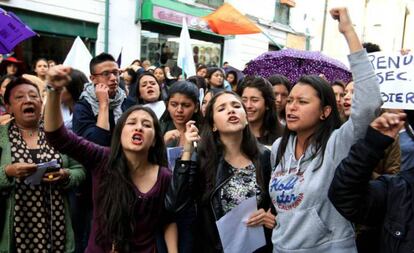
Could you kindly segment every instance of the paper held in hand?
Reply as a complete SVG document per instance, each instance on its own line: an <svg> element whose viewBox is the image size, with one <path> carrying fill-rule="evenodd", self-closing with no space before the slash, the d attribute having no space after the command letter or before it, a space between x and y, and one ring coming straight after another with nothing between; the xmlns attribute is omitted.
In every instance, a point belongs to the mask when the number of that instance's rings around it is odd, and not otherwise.
<svg viewBox="0 0 414 253"><path fill-rule="evenodd" d="M249 217L254 211L257 211L257 206L256 197L252 197L244 201L234 208L219 220L216 223L219 233L223 248L225 253L242 252L252 252L261 247L265 246L266 242L263 226L249 227L246 224Z"/></svg>

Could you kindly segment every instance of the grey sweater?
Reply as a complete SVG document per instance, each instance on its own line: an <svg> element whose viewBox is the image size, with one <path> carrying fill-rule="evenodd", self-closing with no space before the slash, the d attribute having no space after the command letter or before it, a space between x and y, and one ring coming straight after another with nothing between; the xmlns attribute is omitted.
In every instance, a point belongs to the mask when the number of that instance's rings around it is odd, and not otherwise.
<svg viewBox="0 0 414 253"><path fill-rule="evenodd" d="M322 157L320 152L315 159L310 159L313 147L309 146L302 157L297 160L295 154L296 137L291 135L284 155L280 163L276 166L275 162L280 139L276 140L272 147L272 154L271 158L273 171L269 187L270 195L278 213L276 219L277 225L273 231L272 240L274 247L274 252L283 253L310 252L325 253L350 253L357 252L354 240L354 232L351 223L341 216L328 199L327 193L336 168L342 159L346 157L351 147L358 139L363 137L368 126L378 113L382 103L377 79L364 49L348 56L355 83L351 118L338 129L333 132L329 138L322 163L318 170L313 170L320 164Z"/></svg>

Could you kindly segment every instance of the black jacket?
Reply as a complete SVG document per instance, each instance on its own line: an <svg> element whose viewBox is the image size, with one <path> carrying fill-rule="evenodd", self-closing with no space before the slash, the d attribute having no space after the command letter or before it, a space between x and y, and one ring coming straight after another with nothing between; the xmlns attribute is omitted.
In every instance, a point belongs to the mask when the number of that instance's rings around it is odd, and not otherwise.
<svg viewBox="0 0 414 253"><path fill-rule="evenodd" d="M390 253L399 252L403 253L414 252L414 168L399 173L393 176L382 176L375 180L371 180L371 175L377 164L384 157L384 151L394 140L369 127L365 138L360 140L353 145L347 158L344 159L337 168L335 176L331 184L329 192L329 197L333 204L342 215L349 220L358 224L373 225L381 225L381 238L379 242L380 253Z"/></svg>
<svg viewBox="0 0 414 253"><path fill-rule="evenodd" d="M221 252L223 251L218 232L215 222L224 215L220 197L220 190L230 179L233 173L228 163L221 157L217 170L216 179L216 183L208 195L208 198L202 198L199 186L197 184L197 163L192 161L177 161L173 175L172 183L166 197L166 206L167 210L177 213L184 209L195 205L197 210L197 217L195 227L195 247L194 252ZM263 208L266 210L272 206L268 192L268 186L270 179L271 173L270 154L270 150L260 145L260 149L259 162L263 175L264 186L266 190L261 193L261 203L258 203L258 209ZM271 252L271 230L265 229L267 246L257 252Z"/></svg>

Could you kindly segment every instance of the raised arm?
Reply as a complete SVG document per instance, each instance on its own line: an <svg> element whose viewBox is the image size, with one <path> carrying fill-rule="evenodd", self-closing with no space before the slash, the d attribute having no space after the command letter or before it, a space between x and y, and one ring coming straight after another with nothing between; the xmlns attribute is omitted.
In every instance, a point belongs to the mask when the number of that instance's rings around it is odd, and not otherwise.
<svg viewBox="0 0 414 253"><path fill-rule="evenodd" d="M45 107L44 117L45 123L45 131L49 132L53 132L59 128L63 125L63 119L60 108L60 95L63 88L67 85L70 80L69 74L71 70L70 67L65 67L60 65L50 69L47 74L47 83L48 87L47 100Z"/></svg>
<svg viewBox="0 0 414 253"><path fill-rule="evenodd" d="M50 86L47 96L47 102L45 106L44 118L45 120L45 132L49 143L60 152L66 154L75 159L85 166L85 168L95 168L101 162L105 160L109 151L105 148L90 142L80 137L69 131L64 127L63 120L60 108L60 93L64 86L67 85L70 78L68 74L70 72L70 68L59 65L49 70L47 76L47 81Z"/></svg>
<svg viewBox="0 0 414 253"><path fill-rule="evenodd" d="M360 138L364 137L368 126L375 118L379 113L380 107L382 103L378 81L366 52L363 48L355 32L346 8L337 8L330 10L333 18L339 20L338 28L345 38L348 44L351 53L348 57L354 82L354 93L352 102L351 115L348 121L342 125L340 129L334 133L328 145L333 146L328 150L336 150L333 154L334 166L336 166L345 156L348 152L351 146Z"/></svg>
<svg viewBox="0 0 414 253"><path fill-rule="evenodd" d="M333 19L338 20L338 29L344 36L346 40L349 47L351 53L357 52L363 49L362 45L353 27L353 25L349 16L348 10L346 8L342 7L343 8L334 8L330 10L330 13Z"/></svg>

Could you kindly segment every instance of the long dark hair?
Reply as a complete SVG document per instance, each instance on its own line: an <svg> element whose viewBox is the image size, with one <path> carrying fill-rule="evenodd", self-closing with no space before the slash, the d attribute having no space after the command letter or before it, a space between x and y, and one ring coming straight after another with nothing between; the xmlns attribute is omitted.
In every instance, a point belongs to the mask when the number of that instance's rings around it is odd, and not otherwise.
<svg viewBox="0 0 414 253"><path fill-rule="evenodd" d="M223 69L216 67L211 67L207 69L207 73L205 77L208 81L208 83L207 85L209 89L212 88L224 88L225 73ZM223 82L221 86L219 87L212 86L210 83L210 80L212 76L215 72L221 72L223 76Z"/></svg>
<svg viewBox="0 0 414 253"><path fill-rule="evenodd" d="M160 94L158 100L158 101L162 100L162 92L161 87L156 78L152 73L146 71L144 72L138 76L137 80L136 91L136 98L139 104L146 104L147 102L142 99L139 91L140 85L140 80L145 76L149 76L153 77L159 88Z"/></svg>
<svg viewBox="0 0 414 253"><path fill-rule="evenodd" d="M84 86L85 83L88 83L88 80L85 74L79 70L75 69L71 69L70 75L71 79L69 83L66 87L67 91L69 92L72 97L73 101L76 102L78 101L81 93L82 93Z"/></svg>
<svg viewBox="0 0 414 253"><path fill-rule="evenodd" d="M224 157L224 147L220 139L220 135L217 131L213 132L212 130L214 125L214 105L219 97L224 94L230 94L236 97L243 106L244 110L246 110L240 97L235 92L225 90L218 93L211 99L206 109L206 115L200 136L202 141L198 150L199 159L198 159L200 171L200 180L202 199L206 200L209 196L214 188L216 183L216 177L218 165ZM246 126L243 131L242 136L241 150L246 156L250 158L255 166L257 182L263 192L265 192L263 176L261 170L259 159L259 148L255 137L250 130L248 126Z"/></svg>
<svg viewBox="0 0 414 253"><path fill-rule="evenodd" d="M185 95L185 96L193 101L195 105L195 111L192 116L191 120L197 121L196 122L197 127L202 117L200 112L199 97L199 93L198 89L194 83L187 81L176 81L170 88L168 92L168 96L166 102L167 109L163 114L160 119L160 121L164 123L168 122L172 122L172 119L168 110L168 104L171 97L175 94L180 94Z"/></svg>
<svg viewBox="0 0 414 253"><path fill-rule="evenodd" d="M200 76L191 76L187 78L187 81L194 83L200 90L200 88L203 89L205 92L207 88L207 87L206 83L205 78L204 78Z"/></svg>
<svg viewBox="0 0 414 253"><path fill-rule="evenodd" d="M258 90L261 94L265 101L265 105L266 109L263 118L263 122L262 127L260 130L261 138L261 142L265 145L272 145L275 140L282 135L282 129L279 122L276 109L275 100L274 94L270 83L267 79L257 76L249 76L243 80L238 88L237 93L242 97L245 88L254 88Z"/></svg>
<svg viewBox="0 0 414 253"><path fill-rule="evenodd" d="M164 141L157 118L154 112L150 109L139 105L135 105L122 114L113 132L111 143L111 153L107 164L100 178L101 182L98 186L97 197L97 219L100 227L97 232L96 241L97 245L107 246L108 243L115 243L117 252L130 252L134 234L136 233L135 226L140 217L136 217L136 205L138 198L134 192L136 187L133 182L130 175L130 171L127 165L127 161L121 143L121 134L127 119L130 114L135 111L140 110L147 112L153 119L155 133L154 140L154 145L149 148L148 155L148 162L162 166L166 166L166 154Z"/></svg>
<svg viewBox="0 0 414 253"><path fill-rule="evenodd" d="M238 75L236 71L230 70L232 71L227 72L226 77L225 75L226 80L227 78L231 73L234 77L234 79L232 83L229 84L231 85L233 90L236 88L237 90L238 86L237 88L238 84Z"/></svg>
<svg viewBox="0 0 414 253"><path fill-rule="evenodd" d="M283 85L287 90L289 94L291 89L291 84L288 78L284 76L279 74L276 74L269 77L268 76L268 81L270 82L272 86ZM279 116L282 117L284 120L286 115L285 112L285 108L284 108L280 111Z"/></svg>
<svg viewBox="0 0 414 253"><path fill-rule="evenodd" d="M317 170L322 165L324 158L324 154L327 143L333 131L341 126L341 122L338 110L336 106L336 99L333 90L328 82L316 75L307 75L300 78L296 85L307 85L311 87L316 91L317 95L320 100L321 108L327 106L331 106L331 113L327 116L325 120L321 121L316 128L314 133L308 137L305 143L305 148L310 145L314 145L313 153L311 159L315 158L321 151L322 158L319 165L313 170ZM277 152L276 161L276 166L281 160L286 150L286 149L290 135L296 135L296 132L289 130L286 124L286 126Z"/></svg>

